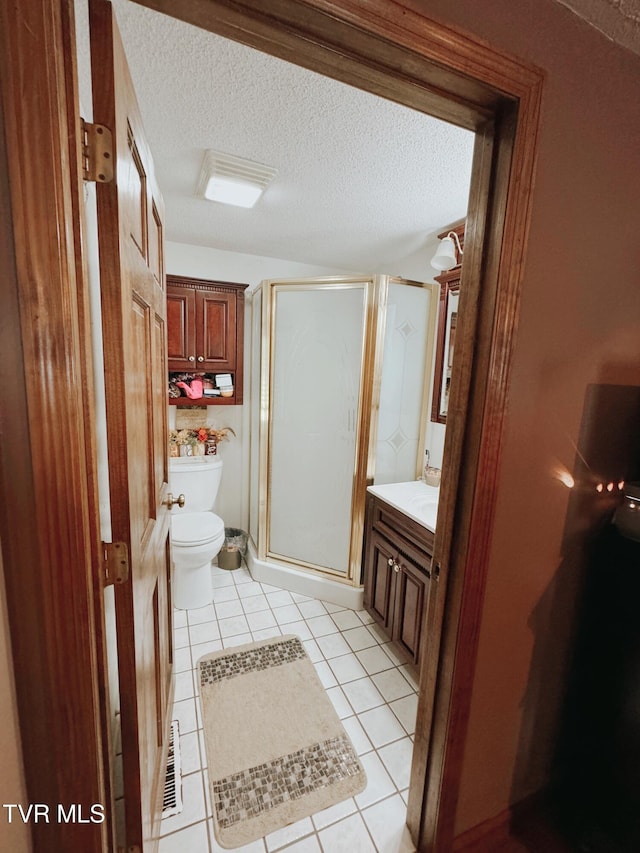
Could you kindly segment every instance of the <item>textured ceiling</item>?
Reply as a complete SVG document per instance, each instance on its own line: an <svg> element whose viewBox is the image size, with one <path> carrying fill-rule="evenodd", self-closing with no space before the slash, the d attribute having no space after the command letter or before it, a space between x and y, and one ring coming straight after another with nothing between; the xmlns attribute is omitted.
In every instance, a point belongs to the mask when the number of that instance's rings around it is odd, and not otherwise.
<svg viewBox="0 0 640 853"><path fill-rule="evenodd" d="M421 249L430 235L466 214L474 134L209 33L124 0L115 0L115 8L166 206L166 235L169 240L354 270L376 271ZM254 209L246 210L204 201L194 196L202 155L208 147L256 161L278 169L278 175Z"/></svg>
<svg viewBox="0 0 640 853"><path fill-rule="evenodd" d="M640 55L640 0L556 0L562 5L568 8L611 40Z"/></svg>

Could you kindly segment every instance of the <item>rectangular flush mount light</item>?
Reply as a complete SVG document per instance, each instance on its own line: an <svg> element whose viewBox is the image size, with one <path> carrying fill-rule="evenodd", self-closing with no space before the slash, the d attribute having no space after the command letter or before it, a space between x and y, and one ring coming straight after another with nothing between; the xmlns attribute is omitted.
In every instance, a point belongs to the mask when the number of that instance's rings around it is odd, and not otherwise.
<svg viewBox="0 0 640 853"><path fill-rule="evenodd" d="M210 200L247 208L252 208L276 174L277 170L249 160L213 150L207 150L204 156L196 191L198 196Z"/></svg>

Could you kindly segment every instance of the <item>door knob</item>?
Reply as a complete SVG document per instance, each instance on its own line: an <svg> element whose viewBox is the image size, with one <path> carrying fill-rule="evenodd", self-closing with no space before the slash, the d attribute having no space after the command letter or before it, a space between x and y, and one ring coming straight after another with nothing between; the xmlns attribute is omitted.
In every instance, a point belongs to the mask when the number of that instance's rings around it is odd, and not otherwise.
<svg viewBox="0 0 640 853"><path fill-rule="evenodd" d="M197 360L199 361L197 362L202 362L204 361L204 357L203 356L199 356Z"/></svg>
<svg viewBox="0 0 640 853"><path fill-rule="evenodd" d="M184 494L180 494L177 498L174 498L173 494L169 492L166 497L162 504L166 505L170 510L176 503L180 508L184 507L185 503L185 498Z"/></svg>
<svg viewBox="0 0 640 853"><path fill-rule="evenodd" d="M393 566L394 570L396 573L399 572L400 567L398 563L394 561Z"/></svg>
<svg viewBox="0 0 640 853"><path fill-rule="evenodd" d="M188 357L188 360L191 362L195 362L195 356L191 355L193 356Z"/></svg>

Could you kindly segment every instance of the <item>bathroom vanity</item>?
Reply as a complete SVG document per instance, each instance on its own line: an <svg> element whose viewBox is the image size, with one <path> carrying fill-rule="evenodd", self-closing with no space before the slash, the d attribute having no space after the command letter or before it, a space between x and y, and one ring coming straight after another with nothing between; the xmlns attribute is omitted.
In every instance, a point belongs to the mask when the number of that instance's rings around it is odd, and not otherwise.
<svg viewBox="0 0 640 853"><path fill-rule="evenodd" d="M363 560L364 576L364 606L393 642L402 656L410 663L418 665L428 600L439 489L425 485L420 481L370 486L367 491Z"/></svg>

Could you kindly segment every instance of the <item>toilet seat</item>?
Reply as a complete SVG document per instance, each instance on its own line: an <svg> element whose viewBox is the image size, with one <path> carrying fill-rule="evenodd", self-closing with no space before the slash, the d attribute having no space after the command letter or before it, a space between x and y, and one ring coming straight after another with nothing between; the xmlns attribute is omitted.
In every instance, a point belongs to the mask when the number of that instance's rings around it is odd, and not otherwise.
<svg viewBox="0 0 640 853"><path fill-rule="evenodd" d="M171 537L173 545L182 546L192 546L203 545L224 535L224 522L220 517L211 512L204 511L171 516Z"/></svg>

